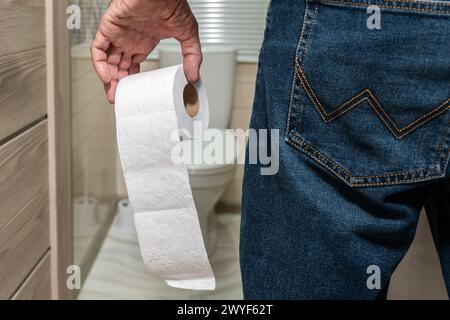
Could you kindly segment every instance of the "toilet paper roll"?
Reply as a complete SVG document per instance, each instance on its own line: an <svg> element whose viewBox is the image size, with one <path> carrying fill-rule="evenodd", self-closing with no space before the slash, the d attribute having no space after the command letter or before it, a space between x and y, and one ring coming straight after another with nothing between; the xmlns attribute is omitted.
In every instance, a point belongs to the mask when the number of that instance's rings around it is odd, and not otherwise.
<svg viewBox="0 0 450 320"><path fill-rule="evenodd" d="M174 287L197 290L213 290L215 286L215 279L207 256L193 199L186 166L181 162L173 161L172 156L174 150L179 150L180 136L192 136L199 133L194 128L206 129L208 125L208 106L206 92L200 80L195 86L195 90L189 86L184 74L182 65L172 67L126 77L120 81L116 95L116 120L119 151L126 184L134 214L134 219L142 256L147 269L153 276L163 279L169 285ZM190 99L191 94L197 95L197 99Z"/></svg>

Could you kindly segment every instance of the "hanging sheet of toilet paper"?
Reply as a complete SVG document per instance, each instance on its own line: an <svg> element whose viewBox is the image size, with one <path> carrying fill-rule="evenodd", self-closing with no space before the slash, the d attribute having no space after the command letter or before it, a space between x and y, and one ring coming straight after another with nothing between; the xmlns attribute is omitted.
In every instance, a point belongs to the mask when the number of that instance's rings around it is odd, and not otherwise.
<svg viewBox="0 0 450 320"><path fill-rule="evenodd" d="M206 130L209 118L206 91L200 81L196 86L200 108L197 115L193 118L188 115L184 105L183 92L187 84L182 65L129 76L120 81L116 95L116 121L119 152L130 201L135 213L134 218L141 252L146 268L151 275L164 280L169 286L195 290L213 290L215 286L215 279L208 259L190 186L187 168L182 162L175 161L181 136L194 136L194 127Z"/></svg>

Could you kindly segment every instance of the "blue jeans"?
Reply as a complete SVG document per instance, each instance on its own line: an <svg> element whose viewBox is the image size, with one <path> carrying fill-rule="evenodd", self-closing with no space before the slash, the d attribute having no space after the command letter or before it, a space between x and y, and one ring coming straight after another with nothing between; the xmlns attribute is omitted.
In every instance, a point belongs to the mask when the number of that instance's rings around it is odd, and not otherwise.
<svg viewBox="0 0 450 320"><path fill-rule="evenodd" d="M279 172L274 175L261 175L261 165L248 164L245 169L240 254L245 299L368 299L385 298L391 274L407 251L414 237L420 211L426 205L448 289L450 285L450 137L449 130L450 110L450 1L435 3L406 0L273 0L269 8L264 43L261 51L251 129L279 129Z"/></svg>

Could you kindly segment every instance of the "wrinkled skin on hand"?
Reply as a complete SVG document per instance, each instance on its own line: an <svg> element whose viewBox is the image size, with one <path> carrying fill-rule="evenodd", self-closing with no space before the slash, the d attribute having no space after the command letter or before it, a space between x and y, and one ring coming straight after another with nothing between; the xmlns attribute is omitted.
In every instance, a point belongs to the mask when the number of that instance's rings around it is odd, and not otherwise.
<svg viewBox="0 0 450 320"><path fill-rule="evenodd" d="M96 71L104 85L106 94L109 102L114 103L115 93L119 80L126 76L140 72L140 65L158 44L161 39L174 38L179 41L182 49L184 69L188 82L195 83L199 78L199 70L202 60L202 56L198 32L198 24L186 0L113 0L101 21L98 31L92 43L91 50L92 61Z"/></svg>

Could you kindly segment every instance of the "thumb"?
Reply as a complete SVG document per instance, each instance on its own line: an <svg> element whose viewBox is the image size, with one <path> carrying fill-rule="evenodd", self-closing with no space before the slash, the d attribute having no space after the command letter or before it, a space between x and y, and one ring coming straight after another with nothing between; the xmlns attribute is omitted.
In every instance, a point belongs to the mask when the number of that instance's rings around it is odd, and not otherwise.
<svg viewBox="0 0 450 320"><path fill-rule="evenodd" d="M199 72L203 57L202 55L200 42L197 27L192 33L192 36L186 39L180 41L182 51L183 59L184 71L187 79L191 84L195 84L200 78Z"/></svg>

